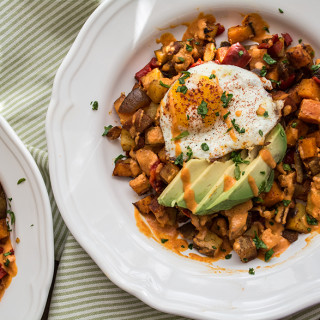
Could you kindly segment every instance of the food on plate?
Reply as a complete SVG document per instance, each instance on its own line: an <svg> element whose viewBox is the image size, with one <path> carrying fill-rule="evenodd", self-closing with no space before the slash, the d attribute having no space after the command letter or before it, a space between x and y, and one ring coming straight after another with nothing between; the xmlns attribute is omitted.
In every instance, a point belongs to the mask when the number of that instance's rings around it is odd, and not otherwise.
<svg viewBox="0 0 320 320"><path fill-rule="evenodd" d="M11 210L7 202L10 201L6 196L6 195L0 183L0 299L1 299L6 289L10 284L12 279L17 273L17 267L15 261L15 254L10 239L11 224L15 223L14 222L14 214Z"/></svg>
<svg viewBox="0 0 320 320"><path fill-rule="evenodd" d="M320 136L320 60L314 61L315 52L311 46L300 41L295 46L289 33L271 34L268 23L255 13L247 14L240 25L230 27L226 32L228 40L218 45L216 37L225 33L225 27L212 16L202 14L189 24L180 42L167 32L159 40L162 44L148 64L135 74L136 82L128 95L123 94L113 103L122 125L105 127L105 135L112 140L119 138L125 155L117 156L113 176L130 177L129 185L142 199L134 203L138 225L146 233L145 220L153 231L147 234L179 254L195 247L201 255L188 251L188 257L204 261L232 258L232 249L244 263L258 257L266 261L282 253L298 238L298 234L317 230L320 217L320 162L319 158Z"/></svg>

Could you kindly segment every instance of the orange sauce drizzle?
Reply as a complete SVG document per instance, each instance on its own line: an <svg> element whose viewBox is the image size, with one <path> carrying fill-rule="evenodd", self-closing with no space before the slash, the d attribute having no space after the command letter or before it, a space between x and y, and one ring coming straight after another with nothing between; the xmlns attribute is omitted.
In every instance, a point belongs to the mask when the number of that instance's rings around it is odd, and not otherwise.
<svg viewBox="0 0 320 320"><path fill-rule="evenodd" d="M257 115L259 116L263 116L266 110L264 110L266 109L260 106L259 107L256 112Z"/></svg>
<svg viewBox="0 0 320 320"><path fill-rule="evenodd" d="M186 203L187 207L190 211L194 212L197 206L197 202L195 200L195 195L194 191L191 187L191 178L189 169L185 166L184 165L181 171L181 179L183 183L184 196L183 197Z"/></svg>
<svg viewBox="0 0 320 320"><path fill-rule="evenodd" d="M162 34L159 39L156 39L156 43L160 43L165 46L169 45L171 42L175 42L176 40L176 39L172 33L167 32L163 34Z"/></svg>
<svg viewBox="0 0 320 320"><path fill-rule="evenodd" d="M236 116L239 117L241 116L242 112L241 110L237 110L235 113Z"/></svg>
<svg viewBox="0 0 320 320"><path fill-rule="evenodd" d="M260 150L259 154L263 160L269 167L274 168L275 168L277 164L276 163L273 158L269 150L268 150L264 148L261 150Z"/></svg>
<svg viewBox="0 0 320 320"><path fill-rule="evenodd" d="M224 192L225 192L232 188L232 187L236 182L236 180L232 177L228 175L227 174L224 178L224 190L223 188Z"/></svg>
<svg viewBox="0 0 320 320"><path fill-rule="evenodd" d="M252 191L254 196L257 197L259 193L259 190L257 186L254 178L250 175L248 177L248 182Z"/></svg>

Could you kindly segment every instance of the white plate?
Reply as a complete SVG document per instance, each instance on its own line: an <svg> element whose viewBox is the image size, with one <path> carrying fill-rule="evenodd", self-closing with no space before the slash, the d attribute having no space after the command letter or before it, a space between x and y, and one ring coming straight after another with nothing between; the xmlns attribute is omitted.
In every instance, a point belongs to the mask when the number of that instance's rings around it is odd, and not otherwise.
<svg viewBox="0 0 320 320"><path fill-rule="evenodd" d="M57 203L68 227L82 246L111 280L121 287L155 308L163 311L201 319L239 319L239 315L247 319L269 319L286 315L320 301L320 250L320 237L315 237L307 246L303 236L279 257L266 264L259 260L243 265L234 253L232 260L219 261L215 265L221 271L215 271L205 264L180 257L162 247L139 232L134 219L132 202L137 199L127 180L112 177L113 159L122 152L118 142L111 142L101 136L104 126L116 122L117 118L112 110L113 101L124 91L129 92L134 84L133 74L149 61L158 45L154 41L163 32L159 28L181 23L196 17L200 11L214 14L225 27L241 23L241 13L260 12L270 25L271 32L288 32L297 39L301 38L312 43L319 54L317 32L320 22L318 18L319 1L308 1L308 5L300 1L281 0L282 15L278 10L279 5L276 0L263 1L208 0L194 1L179 0L167 2L160 0L142 0L138 1L105 1L88 20L60 68L56 77L46 123L51 179ZM99 110L94 112L89 104L93 100L99 101ZM248 275L249 267L255 267L256 276ZM170 30L176 34L186 27Z"/></svg>
<svg viewBox="0 0 320 320"><path fill-rule="evenodd" d="M0 303L0 318L20 320L29 319L40 319L42 315L46 302L52 279L54 266L53 235L51 210L48 196L44 182L37 166L29 152L7 122L0 115L0 180L8 198L12 198L11 204L16 220L11 237L12 244L15 252L18 271L17 276L13 278ZM24 177L26 181L18 185L17 180ZM20 244L15 243L16 237L20 238Z"/></svg>

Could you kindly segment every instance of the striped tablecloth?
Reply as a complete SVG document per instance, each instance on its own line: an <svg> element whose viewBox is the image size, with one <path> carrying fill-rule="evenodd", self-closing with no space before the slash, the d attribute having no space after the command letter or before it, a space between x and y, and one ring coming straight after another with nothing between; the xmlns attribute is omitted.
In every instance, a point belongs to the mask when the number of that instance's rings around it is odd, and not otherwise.
<svg viewBox="0 0 320 320"><path fill-rule="evenodd" d="M51 203L54 226L55 248L55 258L60 261L52 297L49 316L49 320L67 319L185 319L180 317L165 314L151 308L116 286L104 275L67 230L56 205L50 185L50 180L48 168L48 158L45 133L45 117L50 98L54 76L62 60L66 54L83 24L95 8L99 5L99 1L91 0L0 0L0 111L20 137L34 158L39 167L47 187ZM295 320L320 319L320 305L308 309L286 318Z"/></svg>

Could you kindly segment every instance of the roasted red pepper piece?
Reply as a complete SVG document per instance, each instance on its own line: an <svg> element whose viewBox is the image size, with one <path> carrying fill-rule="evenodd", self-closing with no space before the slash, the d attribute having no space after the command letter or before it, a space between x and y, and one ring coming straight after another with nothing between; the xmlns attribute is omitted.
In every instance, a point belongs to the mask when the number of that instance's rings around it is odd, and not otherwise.
<svg viewBox="0 0 320 320"><path fill-rule="evenodd" d="M0 279L1 279L8 274L7 273L4 269L3 270L1 263L0 265Z"/></svg>
<svg viewBox="0 0 320 320"><path fill-rule="evenodd" d="M289 34L290 33L282 33L282 35L284 39L285 45L288 46L292 43L293 39L292 38Z"/></svg>
<svg viewBox="0 0 320 320"><path fill-rule="evenodd" d="M268 53L271 57L275 58L282 57L284 56L284 52L285 48L284 43L284 39L282 38L276 42L269 48L268 49Z"/></svg>
<svg viewBox="0 0 320 320"><path fill-rule="evenodd" d="M1 246L0 249L0 254L2 254L4 250Z"/></svg>
<svg viewBox="0 0 320 320"><path fill-rule="evenodd" d="M251 59L251 57L247 50L238 42L229 47L229 48L224 58L221 63L222 64L234 65L243 68L247 66Z"/></svg>
<svg viewBox="0 0 320 320"><path fill-rule="evenodd" d="M258 45L258 49L266 49L270 48L270 44L268 43L261 43Z"/></svg>
<svg viewBox="0 0 320 320"><path fill-rule="evenodd" d="M314 76L312 78L320 87L320 79L318 77Z"/></svg>
<svg viewBox="0 0 320 320"><path fill-rule="evenodd" d="M183 214L189 218L191 218L191 217L192 212L191 211L187 209L182 208L180 209Z"/></svg>
<svg viewBox="0 0 320 320"><path fill-rule="evenodd" d="M135 74L135 79L138 81L140 81L141 78L147 74L153 69L157 67L158 67L157 60L155 57L153 57L148 64Z"/></svg>
<svg viewBox="0 0 320 320"><path fill-rule="evenodd" d="M162 181L157 180L157 167L162 163L158 160L151 166L150 171L150 177L149 181L152 187L157 193L161 193L163 189L163 185Z"/></svg>
<svg viewBox="0 0 320 320"><path fill-rule="evenodd" d="M283 163L292 164L294 164L294 159L295 149L293 148L289 148L291 149L288 149L284 158Z"/></svg>
<svg viewBox="0 0 320 320"><path fill-rule="evenodd" d="M225 31L225 27L219 23L215 24L218 26L218 30L217 31L216 36L218 36L224 32Z"/></svg>
<svg viewBox="0 0 320 320"><path fill-rule="evenodd" d="M192 68L199 65L203 64L204 62L200 57L196 62L191 65L191 66L187 69Z"/></svg>
<svg viewBox="0 0 320 320"><path fill-rule="evenodd" d="M294 82L295 78L295 74L290 75L286 80L281 80L279 86L279 87L281 90L285 90L289 88Z"/></svg>

